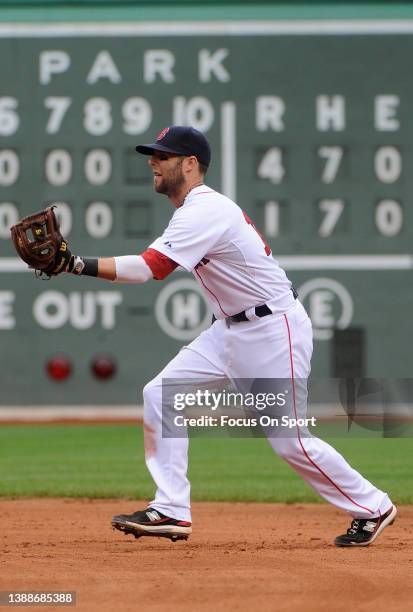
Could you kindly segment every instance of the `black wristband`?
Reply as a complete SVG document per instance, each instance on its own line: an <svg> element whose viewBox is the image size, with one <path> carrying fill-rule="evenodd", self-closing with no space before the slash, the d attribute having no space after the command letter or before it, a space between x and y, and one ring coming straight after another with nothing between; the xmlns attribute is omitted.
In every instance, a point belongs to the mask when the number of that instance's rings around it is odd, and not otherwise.
<svg viewBox="0 0 413 612"><path fill-rule="evenodd" d="M95 277L99 276L98 275L98 259L96 258L91 259L83 258L84 264L85 264L83 269L81 273L81 275L85 275Z"/></svg>
<svg viewBox="0 0 413 612"><path fill-rule="evenodd" d="M98 259L89 259L78 256L72 255L69 263L67 268L67 272L77 275L86 275L96 277L98 276Z"/></svg>

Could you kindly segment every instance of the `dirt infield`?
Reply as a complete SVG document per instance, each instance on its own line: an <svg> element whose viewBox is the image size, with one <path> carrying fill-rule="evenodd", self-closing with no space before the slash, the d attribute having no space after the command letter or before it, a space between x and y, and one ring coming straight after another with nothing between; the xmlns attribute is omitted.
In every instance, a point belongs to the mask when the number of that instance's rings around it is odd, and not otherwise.
<svg viewBox="0 0 413 612"><path fill-rule="evenodd" d="M413 506L403 506L394 525L386 529L374 545L368 548L338 549L332 545L332 539L349 525L347 516L326 505L234 504L196 503L193 509L194 533L188 541L173 543L167 540L148 538L138 540L111 529L109 520L114 513L134 511L143 505L136 502L113 500L32 499L28 500L0 500L0 590L37 591L76 590L77 600L75 610L91 612L100 611L222 611L242 610L287 612L304 610L318 612L353 610L381 612L412 610L413 596ZM31 610L57 610L63 607L29 606Z"/></svg>

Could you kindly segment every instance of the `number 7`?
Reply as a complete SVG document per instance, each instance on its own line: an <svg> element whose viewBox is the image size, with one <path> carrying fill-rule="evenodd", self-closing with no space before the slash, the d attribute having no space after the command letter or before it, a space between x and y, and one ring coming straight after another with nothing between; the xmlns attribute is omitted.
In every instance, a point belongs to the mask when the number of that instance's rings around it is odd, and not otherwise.
<svg viewBox="0 0 413 612"><path fill-rule="evenodd" d="M50 96L44 99L45 108L52 110L46 127L46 132L49 134L54 134L58 132L61 126L64 117L72 101L70 97L58 97Z"/></svg>

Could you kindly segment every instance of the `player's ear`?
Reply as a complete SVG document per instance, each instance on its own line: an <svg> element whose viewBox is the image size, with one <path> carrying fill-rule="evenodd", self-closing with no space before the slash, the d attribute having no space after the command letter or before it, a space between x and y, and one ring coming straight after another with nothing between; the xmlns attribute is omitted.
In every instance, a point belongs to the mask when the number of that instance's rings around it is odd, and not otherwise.
<svg viewBox="0 0 413 612"><path fill-rule="evenodd" d="M189 159L191 164L190 166L191 170L198 169L199 171L199 164L198 159L194 156L190 156Z"/></svg>
<svg viewBox="0 0 413 612"><path fill-rule="evenodd" d="M189 172L193 171L196 167L198 163L198 159L194 156L186 156L184 159L184 167L187 172Z"/></svg>

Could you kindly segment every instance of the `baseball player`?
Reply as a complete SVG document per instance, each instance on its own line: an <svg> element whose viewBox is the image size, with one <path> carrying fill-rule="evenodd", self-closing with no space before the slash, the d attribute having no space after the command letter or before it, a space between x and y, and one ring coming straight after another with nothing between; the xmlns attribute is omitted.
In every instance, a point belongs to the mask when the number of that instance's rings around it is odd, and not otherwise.
<svg viewBox="0 0 413 612"><path fill-rule="evenodd" d="M312 328L310 320L287 276L272 256L271 251L248 217L237 204L205 184L205 175L211 160L210 146L204 135L192 127L172 126L164 129L153 144L137 145L136 152L148 156L155 191L168 197L175 209L166 231L141 254L109 258L87 259L65 252L66 272L97 277L117 282L142 284L152 279L162 280L179 266L193 274L211 307L216 321L176 355L172 360L144 389L145 461L156 485L155 497L147 509L113 517L112 524L117 529L138 536L159 536L185 540L191 532L190 485L187 476L188 437L162 437L162 379L183 380L214 380L289 379L292 387L291 412L294 416L306 414L306 390L301 383L309 378L312 349ZM285 436L275 435L268 438L274 450L326 500L349 513L353 518L349 530L335 539L336 546L366 546L372 543L384 528L395 520L396 508L387 495L355 471L337 451L323 441L297 428L295 435Z"/></svg>

